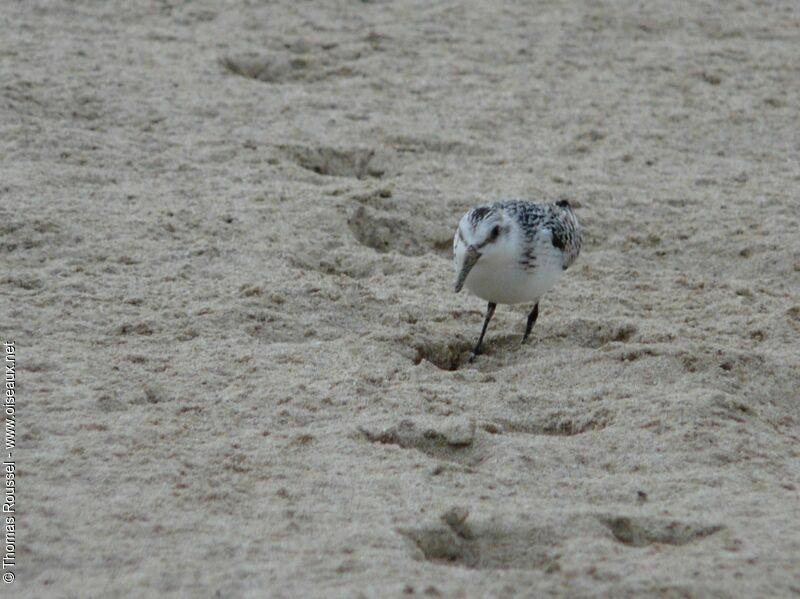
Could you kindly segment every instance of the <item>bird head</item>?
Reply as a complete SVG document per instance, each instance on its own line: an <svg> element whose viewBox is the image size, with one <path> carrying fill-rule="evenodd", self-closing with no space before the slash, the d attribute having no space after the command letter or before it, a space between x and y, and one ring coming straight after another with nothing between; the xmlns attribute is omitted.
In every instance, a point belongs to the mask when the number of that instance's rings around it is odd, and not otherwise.
<svg viewBox="0 0 800 599"><path fill-rule="evenodd" d="M503 211L491 205L483 205L472 209L463 216L459 224L454 240L454 263L456 274L455 292L458 293L462 288L471 270L479 260L491 262L493 257L507 253L509 248L511 225Z"/></svg>

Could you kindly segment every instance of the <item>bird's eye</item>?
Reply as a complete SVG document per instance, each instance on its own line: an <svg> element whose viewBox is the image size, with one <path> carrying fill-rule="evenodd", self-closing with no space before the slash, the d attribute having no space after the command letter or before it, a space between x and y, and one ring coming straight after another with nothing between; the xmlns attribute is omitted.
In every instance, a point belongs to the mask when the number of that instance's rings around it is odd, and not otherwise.
<svg viewBox="0 0 800 599"><path fill-rule="evenodd" d="M500 232L500 227L501 226L497 225L492 229L491 234L491 238L495 240L498 236Z"/></svg>

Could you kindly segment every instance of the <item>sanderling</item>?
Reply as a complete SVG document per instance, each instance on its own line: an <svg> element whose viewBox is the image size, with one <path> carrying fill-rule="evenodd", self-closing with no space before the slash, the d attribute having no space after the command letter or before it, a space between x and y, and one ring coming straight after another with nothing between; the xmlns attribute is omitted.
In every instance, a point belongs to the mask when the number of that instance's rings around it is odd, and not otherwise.
<svg viewBox="0 0 800 599"><path fill-rule="evenodd" d="M475 295L489 302L482 330L469 361L480 353L483 339L497 303L510 304L534 301L534 306L528 317L522 342L525 343L538 316L539 301L544 294L553 287L562 274L576 259L581 249L582 237L580 226L569 202L562 200L554 203L542 204L516 200L508 200L478 206L467 212L460 221L454 240L454 262L456 274L455 293L459 292L464 285Z"/></svg>

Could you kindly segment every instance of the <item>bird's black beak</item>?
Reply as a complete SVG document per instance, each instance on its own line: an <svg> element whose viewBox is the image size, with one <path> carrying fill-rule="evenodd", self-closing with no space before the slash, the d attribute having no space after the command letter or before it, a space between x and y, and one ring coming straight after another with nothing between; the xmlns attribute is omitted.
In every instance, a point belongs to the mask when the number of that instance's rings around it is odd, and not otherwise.
<svg viewBox="0 0 800 599"><path fill-rule="evenodd" d="M460 292L469 273L481 255L474 246L469 246L462 266L455 283L455 291L456 293Z"/></svg>

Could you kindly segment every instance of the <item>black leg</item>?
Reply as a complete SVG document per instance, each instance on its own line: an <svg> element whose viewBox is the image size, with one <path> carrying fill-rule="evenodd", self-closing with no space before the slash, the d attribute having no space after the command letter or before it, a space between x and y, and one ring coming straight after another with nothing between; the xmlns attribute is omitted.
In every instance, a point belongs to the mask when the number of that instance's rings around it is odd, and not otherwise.
<svg viewBox="0 0 800 599"><path fill-rule="evenodd" d="M475 357L481 353L481 345L489 323L493 315L496 308L496 304L489 301L486 315L481 333L478 342L473 350L470 359L471 363Z"/></svg>
<svg viewBox="0 0 800 599"><path fill-rule="evenodd" d="M522 343L526 343L532 328L536 321L538 316L538 301L528 316L526 328L522 341Z"/></svg>

